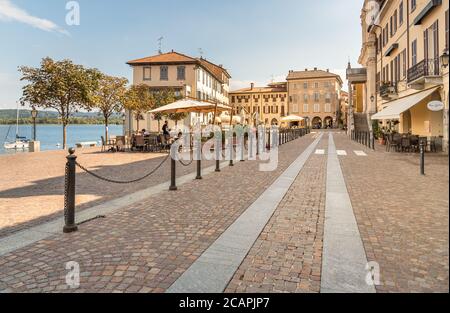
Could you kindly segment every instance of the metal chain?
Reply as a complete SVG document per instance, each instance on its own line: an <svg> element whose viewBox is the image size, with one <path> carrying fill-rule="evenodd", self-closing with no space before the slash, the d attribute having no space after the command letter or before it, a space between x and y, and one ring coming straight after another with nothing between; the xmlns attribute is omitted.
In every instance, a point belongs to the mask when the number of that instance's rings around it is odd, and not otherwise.
<svg viewBox="0 0 450 313"><path fill-rule="evenodd" d="M167 154L167 155L159 165L143 177L137 179L125 181L120 181L108 178L103 177L89 170L77 162L76 163L76 164L80 169L93 176L99 179L110 183L121 184L126 184L135 183L141 181L145 179L157 171L167 160L170 156L170 154Z"/></svg>
<svg viewBox="0 0 450 313"><path fill-rule="evenodd" d="M179 161L181 165L186 167L191 165L193 162L194 161L193 158L192 158L189 163L185 163L180 159Z"/></svg>

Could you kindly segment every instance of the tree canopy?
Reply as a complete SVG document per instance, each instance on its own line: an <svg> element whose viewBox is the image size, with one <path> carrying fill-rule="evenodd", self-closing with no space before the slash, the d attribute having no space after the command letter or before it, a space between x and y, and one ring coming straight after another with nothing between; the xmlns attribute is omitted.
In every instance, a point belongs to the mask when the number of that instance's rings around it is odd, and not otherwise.
<svg viewBox="0 0 450 313"><path fill-rule="evenodd" d="M33 106L48 109L54 109L59 113L63 127L63 147L66 148L66 126L69 124L72 114L83 108L88 108L92 105L93 99L93 92L97 89L99 79L101 75L99 71L95 69L87 69L81 65L75 64L70 60L55 61L48 57L42 60L39 68L23 66L18 69L22 74L21 81L25 81L29 82L23 88L23 95L21 98L21 104L27 103Z"/></svg>

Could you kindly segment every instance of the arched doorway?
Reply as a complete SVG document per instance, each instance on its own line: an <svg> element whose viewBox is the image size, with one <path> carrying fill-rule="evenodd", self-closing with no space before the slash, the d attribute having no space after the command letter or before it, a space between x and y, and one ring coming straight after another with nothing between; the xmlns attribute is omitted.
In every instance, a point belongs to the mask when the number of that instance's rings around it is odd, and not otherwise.
<svg viewBox="0 0 450 313"><path fill-rule="evenodd" d="M324 128L333 128L333 118L329 116L325 118L324 121Z"/></svg>
<svg viewBox="0 0 450 313"><path fill-rule="evenodd" d="M312 128L315 129L321 129L322 127L322 119L319 117L314 117L312 121Z"/></svg>

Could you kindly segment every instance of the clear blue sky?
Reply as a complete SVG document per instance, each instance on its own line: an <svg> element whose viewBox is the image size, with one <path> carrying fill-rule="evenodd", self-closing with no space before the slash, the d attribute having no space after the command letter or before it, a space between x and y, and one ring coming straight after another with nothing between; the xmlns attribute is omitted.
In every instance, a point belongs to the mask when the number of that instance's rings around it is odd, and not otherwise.
<svg viewBox="0 0 450 313"><path fill-rule="evenodd" d="M66 0L0 0L0 38L1 42L0 75L0 108L15 107L15 103L21 95L21 85L17 67L21 65L37 66L42 57L49 56L55 59L69 58L84 65L97 68L109 74L131 78L131 69L124 63L132 59L156 54L158 48L157 39L163 35L163 51L175 50L193 56L199 56L199 47L204 51L204 57L218 64L223 64L230 72L233 78L232 86L236 88L254 82L262 84L270 80L272 76L277 80L284 78L289 70L317 67L343 73L349 57L355 65L361 46L361 33L359 17L363 0L220 0L79 0L81 21L79 26L66 25Z"/></svg>

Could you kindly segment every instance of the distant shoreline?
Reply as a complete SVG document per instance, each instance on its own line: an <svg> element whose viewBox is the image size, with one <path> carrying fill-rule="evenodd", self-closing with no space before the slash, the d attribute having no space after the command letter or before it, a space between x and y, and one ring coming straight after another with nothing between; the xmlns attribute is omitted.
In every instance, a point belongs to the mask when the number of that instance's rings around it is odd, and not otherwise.
<svg viewBox="0 0 450 313"><path fill-rule="evenodd" d="M97 123L92 123L87 124L71 124L67 125L68 127L73 126L105 126L105 124ZM46 123L36 123L36 126L61 126L62 128L62 124ZM15 126L15 122L14 124L8 124L0 123L0 126ZM33 126L33 124L19 124L19 128L21 126ZM122 126L122 124L109 124L109 126Z"/></svg>

